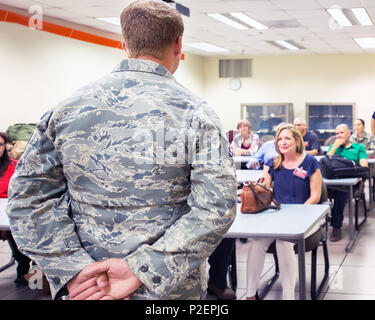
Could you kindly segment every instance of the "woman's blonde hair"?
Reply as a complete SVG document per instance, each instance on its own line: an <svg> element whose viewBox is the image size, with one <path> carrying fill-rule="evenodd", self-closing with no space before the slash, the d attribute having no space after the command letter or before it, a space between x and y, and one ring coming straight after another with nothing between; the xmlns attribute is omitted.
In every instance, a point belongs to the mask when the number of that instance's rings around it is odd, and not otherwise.
<svg viewBox="0 0 375 320"><path fill-rule="evenodd" d="M278 147L278 143L279 137L282 131L284 130L288 130L292 133L293 137L297 143L296 152L302 154L304 150L304 141L302 136L299 130L292 124L284 124L278 128L275 139L275 148L278 154L278 155L274 160L274 169L276 170L280 169L282 165L282 161L284 160L284 156L280 151Z"/></svg>

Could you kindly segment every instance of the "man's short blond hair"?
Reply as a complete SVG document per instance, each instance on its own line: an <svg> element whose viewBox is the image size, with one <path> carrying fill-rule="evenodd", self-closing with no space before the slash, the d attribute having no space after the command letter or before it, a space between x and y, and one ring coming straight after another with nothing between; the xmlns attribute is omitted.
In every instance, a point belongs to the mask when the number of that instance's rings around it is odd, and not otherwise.
<svg viewBox="0 0 375 320"><path fill-rule="evenodd" d="M165 53L166 49L183 34L184 26L182 18L178 11L162 1L140 0L130 4L127 8L124 9L121 15L121 24L122 32L129 58L135 58L143 56L150 56L161 59Z"/></svg>

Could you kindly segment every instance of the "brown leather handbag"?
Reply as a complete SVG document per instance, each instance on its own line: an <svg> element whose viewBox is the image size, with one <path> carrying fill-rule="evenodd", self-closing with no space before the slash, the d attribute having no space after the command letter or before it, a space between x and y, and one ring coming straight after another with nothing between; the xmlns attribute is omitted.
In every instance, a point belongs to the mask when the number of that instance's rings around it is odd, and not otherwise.
<svg viewBox="0 0 375 320"><path fill-rule="evenodd" d="M272 190L267 188L259 182L254 182L246 181L243 186L241 197L241 213L247 213L254 214L262 211L268 209L273 209L280 210L280 205L273 197Z"/></svg>

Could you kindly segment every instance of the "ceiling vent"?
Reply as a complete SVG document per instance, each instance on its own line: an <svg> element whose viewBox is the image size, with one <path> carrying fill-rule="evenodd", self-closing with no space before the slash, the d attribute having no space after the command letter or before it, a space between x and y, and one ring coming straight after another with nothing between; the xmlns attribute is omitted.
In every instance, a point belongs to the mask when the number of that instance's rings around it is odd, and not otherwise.
<svg viewBox="0 0 375 320"><path fill-rule="evenodd" d="M219 78L242 78L251 77L252 75L252 59L219 59Z"/></svg>
<svg viewBox="0 0 375 320"><path fill-rule="evenodd" d="M295 28L302 27L302 25L296 20L281 20L279 21L267 21L263 22L270 28L274 28L272 29L279 28Z"/></svg>

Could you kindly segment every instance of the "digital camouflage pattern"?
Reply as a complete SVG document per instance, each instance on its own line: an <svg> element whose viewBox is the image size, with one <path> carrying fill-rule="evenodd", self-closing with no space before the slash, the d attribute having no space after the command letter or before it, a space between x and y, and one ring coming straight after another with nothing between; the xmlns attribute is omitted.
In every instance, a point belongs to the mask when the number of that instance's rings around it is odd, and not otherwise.
<svg viewBox="0 0 375 320"><path fill-rule="evenodd" d="M32 259L42 268L50 283L53 297L75 275L92 262L114 257L123 257L143 284L133 295L131 299L199 299L206 288L206 260L222 239L235 218L236 192L235 170L228 152L228 142L215 112L203 101L178 84L170 73L162 66L152 61L129 59L121 62L112 73L81 89L72 97L62 102L42 117L18 165L9 187L8 213L14 237L21 251Z"/></svg>

